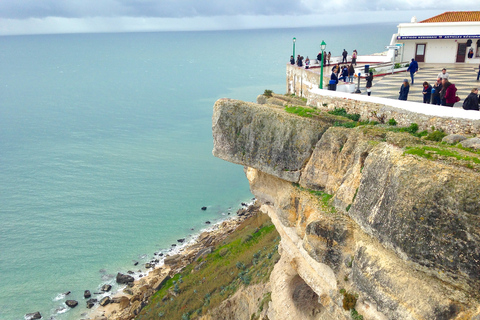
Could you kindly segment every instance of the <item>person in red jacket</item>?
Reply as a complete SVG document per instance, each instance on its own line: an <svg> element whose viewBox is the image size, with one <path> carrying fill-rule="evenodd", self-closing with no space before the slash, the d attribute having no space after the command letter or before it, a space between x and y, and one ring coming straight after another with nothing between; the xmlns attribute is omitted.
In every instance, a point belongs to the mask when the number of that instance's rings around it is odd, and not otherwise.
<svg viewBox="0 0 480 320"><path fill-rule="evenodd" d="M445 106L452 107L454 106L455 102L457 102L456 96L456 92L457 90L454 84L449 82L450 81L446 80L444 85L446 86L445 93Z"/></svg>

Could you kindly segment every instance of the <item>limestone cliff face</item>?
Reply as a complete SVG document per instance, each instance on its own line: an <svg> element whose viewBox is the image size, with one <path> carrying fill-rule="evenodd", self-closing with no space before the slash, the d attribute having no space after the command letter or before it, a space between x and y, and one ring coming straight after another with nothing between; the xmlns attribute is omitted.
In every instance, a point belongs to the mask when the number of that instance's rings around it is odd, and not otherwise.
<svg viewBox="0 0 480 320"><path fill-rule="evenodd" d="M306 118L287 113L280 107L223 99L216 102L213 115L214 155L228 161L243 165L253 193L263 204L262 209L270 216L281 236L281 258L271 276L272 301L267 315L269 319L349 319L351 314L342 307L346 291L358 296L355 309L367 319L480 319L480 172L445 161L434 161L404 153L405 147L422 144L422 140L405 133L392 133L376 127L360 127L349 129L332 126L334 119L328 116Z"/></svg>

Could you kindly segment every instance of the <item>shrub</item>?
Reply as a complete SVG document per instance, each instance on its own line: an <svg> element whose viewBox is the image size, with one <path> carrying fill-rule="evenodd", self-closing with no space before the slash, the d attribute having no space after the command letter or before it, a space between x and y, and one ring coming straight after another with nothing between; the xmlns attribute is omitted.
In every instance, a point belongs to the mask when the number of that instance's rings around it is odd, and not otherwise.
<svg viewBox="0 0 480 320"><path fill-rule="evenodd" d="M426 135L425 139L427 140L436 141L442 141L442 139L447 135L446 133L442 131L437 130L432 132L427 135Z"/></svg>
<svg viewBox="0 0 480 320"><path fill-rule="evenodd" d="M343 304L343 308L348 311L349 310L354 308L356 304L357 299L355 295L347 292L344 293Z"/></svg>
<svg viewBox="0 0 480 320"><path fill-rule="evenodd" d="M388 120L388 124L392 126L396 126L397 124L396 120L393 118L392 118Z"/></svg>
<svg viewBox="0 0 480 320"><path fill-rule="evenodd" d="M267 90L265 90L263 95L267 97L272 97L272 95L273 91L271 90L265 89Z"/></svg>

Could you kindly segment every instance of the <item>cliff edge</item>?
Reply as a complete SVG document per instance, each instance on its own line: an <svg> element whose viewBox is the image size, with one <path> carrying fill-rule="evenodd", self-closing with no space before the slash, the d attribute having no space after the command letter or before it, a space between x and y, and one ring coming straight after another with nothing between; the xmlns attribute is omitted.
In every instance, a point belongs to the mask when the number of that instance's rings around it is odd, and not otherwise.
<svg viewBox="0 0 480 320"><path fill-rule="evenodd" d="M430 143L405 132L394 132L383 126L357 126L349 129L338 125L351 121L325 112L316 112L306 117L287 112L283 106L251 103L221 98L214 105L213 121L214 155L224 160L245 166L252 193L262 204L262 210L269 215L281 237L280 258L270 277L271 301L266 318L271 320L290 319L444 319L480 319L480 155L463 148Z"/></svg>

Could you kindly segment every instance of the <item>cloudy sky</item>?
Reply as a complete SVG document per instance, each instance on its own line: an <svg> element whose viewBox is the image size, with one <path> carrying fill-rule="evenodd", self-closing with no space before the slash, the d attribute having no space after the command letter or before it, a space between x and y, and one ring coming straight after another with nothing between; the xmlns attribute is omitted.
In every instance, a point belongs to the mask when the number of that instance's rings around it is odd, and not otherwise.
<svg viewBox="0 0 480 320"><path fill-rule="evenodd" d="M0 0L0 35L50 33L95 32L154 31L169 30L207 30L294 27L303 27L323 25L340 25L375 22L409 22L414 15L421 20L446 11L478 10L478 0L453 0L449 1L427 0Z"/></svg>

